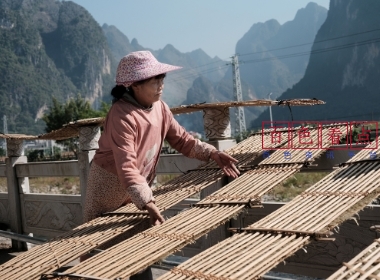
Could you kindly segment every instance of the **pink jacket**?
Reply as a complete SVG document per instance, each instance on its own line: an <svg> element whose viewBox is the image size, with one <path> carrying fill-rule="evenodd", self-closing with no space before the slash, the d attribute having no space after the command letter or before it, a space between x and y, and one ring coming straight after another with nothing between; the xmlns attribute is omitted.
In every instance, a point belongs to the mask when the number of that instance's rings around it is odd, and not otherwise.
<svg viewBox="0 0 380 280"><path fill-rule="evenodd" d="M148 202L154 201L151 189L149 185L155 177L155 171L161 149L165 138L172 147L186 156L204 161L209 160L210 154L215 148L208 144L194 138L189 134L185 130L174 118L169 108L163 101L159 101L153 104L152 108L146 109L125 99L121 99L113 104L105 120L104 129L99 141L99 148L96 152L94 159L94 163L114 174L118 175L119 181L125 189L134 204L141 210Z"/></svg>

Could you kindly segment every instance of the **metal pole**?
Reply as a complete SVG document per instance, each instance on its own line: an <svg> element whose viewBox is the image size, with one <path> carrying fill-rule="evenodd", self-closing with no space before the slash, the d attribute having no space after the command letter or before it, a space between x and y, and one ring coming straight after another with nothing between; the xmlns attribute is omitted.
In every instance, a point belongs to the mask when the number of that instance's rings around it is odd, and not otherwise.
<svg viewBox="0 0 380 280"><path fill-rule="evenodd" d="M37 238L25 235L19 234L12 232L4 231L0 230L0 236L7 238L8 238L19 241L26 242L34 244L42 244L46 242L47 240L45 239Z"/></svg>
<svg viewBox="0 0 380 280"><path fill-rule="evenodd" d="M7 118L6 115L3 115L3 132L4 134L8 134L7 122ZM4 143L5 155L8 156L7 148L7 144L5 139L4 138Z"/></svg>
<svg viewBox="0 0 380 280"><path fill-rule="evenodd" d="M269 106L270 117L270 121L271 127L273 125L273 121L272 114L271 106ZM268 99L271 100L270 96L272 95L272 92L268 94Z"/></svg>
<svg viewBox="0 0 380 280"><path fill-rule="evenodd" d="M240 78L240 74L238 56L234 55L232 59L231 65L232 63L233 82L234 100L240 102L238 101L243 101L241 83ZM243 135L241 134L246 131L246 127L244 109L243 107L236 107L236 126L237 128L235 130L239 136Z"/></svg>

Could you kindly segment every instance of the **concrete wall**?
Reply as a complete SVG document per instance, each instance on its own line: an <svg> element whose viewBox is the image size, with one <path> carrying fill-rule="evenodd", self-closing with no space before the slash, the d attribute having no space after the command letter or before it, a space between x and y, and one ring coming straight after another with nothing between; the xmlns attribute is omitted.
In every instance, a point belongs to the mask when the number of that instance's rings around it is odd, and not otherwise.
<svg viewBox="0 0 380 280"><path fill-rule="evenodd" d="M25 234L33 233L33 234L50 238L56 236L76 227L82 223L82 210L83 196L77 195L29 194L28 180L29 177L71 177L75 176L79 177L87 170L81 170L81 166L80 161L74 160L70 161L44 162L39 162L27 163L23 161L15 163L13 166L9 167L12 171L12 182L8 184L8 188L14 191L11 193L0 193L0 223L11 225L16 213L10 209L15 209L19 206L10 203L10 195L18 196L20 207L19 211L20 218L20 231L13 227L11 230L18 233ZM157 174L179 174L198 167L201 161L194 159L188 159L179 153L172 155L162 155L157 167ZM0 164L0 177L7 177L7 164ZM85 187L85 178L81 182L81 192ZM177 210L173 210L168 216L175 215ZM221 182L213 189L221 187ZM85 163L89 158L84 158ZM203 196L208 195L204 191Z"/></svg>

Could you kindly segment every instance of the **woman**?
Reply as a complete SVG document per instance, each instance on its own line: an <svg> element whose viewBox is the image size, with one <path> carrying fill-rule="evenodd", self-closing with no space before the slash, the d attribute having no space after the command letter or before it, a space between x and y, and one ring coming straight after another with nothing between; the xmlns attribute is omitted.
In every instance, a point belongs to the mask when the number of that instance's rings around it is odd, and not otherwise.
<svg viewBox="0 0 380 280"><path fill-rule="evenodd" d="M173 116L168 106L161 99L164 83L165 73L182 68L158 62L149 51L140 51L131 53L122 58L118 66L116 78L116 85L111 93L114 98L113 104L105 120L104 129L99 141L99 147L93 160L90 172L84 212L84 218L85 222L93 219L105 212L113 211L121 206L131 202L135 204L138 209L144 209L148 211L153 225L158 225L165 222L156 205L150 186L155 176L155 171L163 141L167 140L172 147L186 156L204 161L214 159L227 175L235 178L240 174L235 166L236 160L223 152L218 152L213 146L195 139L180 126Z"/></svg>

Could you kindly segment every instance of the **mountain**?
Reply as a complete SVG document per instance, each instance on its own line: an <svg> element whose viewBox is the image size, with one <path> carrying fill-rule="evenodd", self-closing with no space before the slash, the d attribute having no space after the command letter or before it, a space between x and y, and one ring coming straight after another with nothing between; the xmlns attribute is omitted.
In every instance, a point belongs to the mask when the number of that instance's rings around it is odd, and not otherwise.
<svg viewBox="0 0 380 280"><path fill-rule="evenodd" d="M187 92L187 97L183 104L192 104L203 103L207 100L209 101L207 102L227 101L227 98L217 99L217 92L213 83L208 79L202 76L195 79L191 87ZM203 130L203 121L202 112L196 112L189 114L184 114L175 116L176 120L189 131L196 131L202 134Z"/></svg>
<svg viewBox="0 0 380 280"><path fill-rule="evenodd" d="M236 51L239 61L239 68L242 86L243 100L260 99L267 99L269 93L273 93L272 98L276 98L283 92L296 83L303 77L308 63L311 47L318 30L326 19L328 10L314 3L309 3L306 7L298 10L294 19L283 24L279 24L277 20L272 19L262 23L255 23L236 44ZM212 102L212 100L226 101L233 100L232 70L230 66L222 81L214 83L214 88L223 88L223 92L213 89L214 98L208 94L204 94L201 102ZM252 120L258 117L265 108L261 107L245 107L246 124L249 125ZM209 91L208 87L202 88L198 85L194 83L194 89L190 89L189 92L196 91L200 93ZM199 132L203 131L202 125L196 127L189 125L191 129ZM232 129L234 132L235 120L231 120ZM190 123L190 119L188 119L185 126ZM235 112L231 112L232 117ZM301 56L297 54L306 54ZM182 121L183 118L177 118Z"/></svg>
<svg viewBox="0 0 380 280"><path fill-rule="evenodd" d="M113 86L117 64L121 57L132 51L150 50L161 62L182 66L183 69L167 74L163 99L171 106L183 104L232 100L232 73L226 62L217 57L211 58L201 48L184 54L170 44L159 50L152 50L139 44L136 38L130 40L114 26L105 25L101 27L84 8L70 1L44 0L0 0L0 68L2 88L0 90L0 111L7 116L9 133L39 134L43 132L45 125L40 119L50 104L53 96L62 102L79 93L97 108L101 100L110 101L110 91ZM237 44L237 51L249 53L240 57L242 63L240 69L244 99L264 98L269 90L275 95L295 83L303 74L308 56L300 57L286 61L282 59L285 50L272 51L274 48L303 43L301 35L309 36L305 40L313 37L323 19L324 10L314 4L308 4L306 8L299 11L293 21L281 25L274 20L263 23L255 24ZM254 119L260 112L252 109L246 109L246 120ZM193 123L193 130L203 131L199 121L188 119L183 122ZM269 61L253 63L255 59L269 59ZM298 52L304 51L303 46L299 46ZM251 54L258 51L265 51L260 54Z"/></svg>
<svg viewBox="0 0 380 280"><path fill-rule="evenodd" d="M204 77L214 82L220 81L224 76L226 72L226 67L217 68L220 66L225 66L226 62L216 57L212 58L205 53L202 49L198 49L191 52L183 53L178 50L171 44L167 44L163 49L155 50L141 46L135 38L130 41L126 35L124 34L114 26L109 26L105 24L102 28L113 56L117 62L118 61L127 54L134 51L147 50L151 51L156 58L161 62L176 65L184 67L182 69L168 74L165 80L165 88L163 98L166 103L170 106L177 106L183 103L186 98L187 91L190 89L195 79L200 76ZM213 67L213 71L209 71L210 65Z"/></svg>
<svg viewBox="0 0 380 280"><path fill-rule="evenodd" d="M70 1L40 0L0 0L0 81L2 85L0 89L0 112L8 117L8 132L13 133L35 134L44 132L45 123L40 119L54 97L62 101L79 93L84 97L92 102L101 98L105 89L109 90L114 75L111 70L116 67L101 28L87 11L80 6Z"/></svg>
<svg viewBox="0 0 380 280"><path fill-rule="evenodd" d="M300 80L304 75L308 61L308 55L292 57L294 54L303 53L308 53L311 49L312 43L320 27L326 19L327 13L327 9L314 3L310 3L304 8L298 10L294 19L281 25L277 21L273 19L263 23L256 23L250 29L236 44L236 53L239 54L241 79L247 82L251 87L252 94L260 99L266 98L271 91L274 97L278 96L285 90Z"/></svg>
<svg viewBox="0 0 380 280"><path fill-rule="evenodd" d="M110 91L114 84L114 80L117 64L121 57L132 51L143 50L150 50L140 45L136 38L131 41L115 27L106 25L100 26L84 8L70 1L44 0L0 0L0 71L1 75L0 79L2 86L0 90L0 113L7 116L9 133L15 133L36 134L43 133L45 125L41 118L51 103L53 96L62 102L79 93L97 109L101 100L110 101ZM186 98L186 92L191 87L193 80L204 72L203 64L225 65L225 62L216 57L212 58L200 49L187 53L182 53L169 44L159 50L151 50L160 61L171 64L183 66L183 70L168 74L164 99L170 106L180 105ZM224 76L226 69L218 69L210 73L204 73L204 76L213 81L218 81Z"/></svg>
<svg viewBox="0 0 380 280"><path fill-rule="evenodd" d="M103 24L102 28L103 32L106 37L107 41L108 44L112 54L116 61L120 61L122 57L131 52L137 51L144 50L144 48L138 44L137 40L133 38L132 42L130 42L127 36L114 26L112 25Z"/></svg>
<svg viewBox="0 0 380 280"><path fill-rule="evenodd" d="M231 101L232 97L232 77L229 79L222 79L217 83L213 82L205 77L201 76L194 80L191 88L187 92L187 97L183 104L184 105L194 104L201 103L205 103L226 102ZM201 134L205 133L204 132L203 119L203 112L194 112L189 114L177 115L175 116L176 120L188 130L197 132ZM231 124L232 128L235 129L235 123L233 117L235 113L235 108L230 108ZM248 90L249 87L243 80L242 85L242 90ZM246 118L254 118L250 111L246 111Z"/></svg>
<svg viewBox="0 0 380 280"><path fill-rule="evenodd" d="M304 77L296 84L284 92L279 98L283 99L296 98L316 98L326 101L326 105L311 107L293 107L292 112L294 120L326 120L330 121L341 120L378 120L380 116L378 106L380 99L378 92L380 85L380 48L379 44L380 30L380 20L378 16L380 9L380 2L375 0L362 1L358 0L343 1L331 0L327 18L316 35L309 61ZM273 108L273 117L275 121L286 120L292 120L287 108ZM251 127L258 127L263 120L268 120L268 114L266 110L258 119L251 123Z"/></svg>
<svg viewBox="0 0 380 280"><path fill-rule="evenodd" d="M157 59L165 63L181 66L184 68L169 74L165 81L165 88L163 99L167 102L169 106L178 106L185 100L187 92L192 86L194 79L200 76L204 77L212 81L220 81L223 77L227 69L223 68L216 70L218 71L209 72L203 68L211 64L216 67L219 65L225 65L225 61L223 61L217 57L213 58L209 57L204 51L200 49L186 53L181 53L171 45L169 44L162 49L155 52Z"/></svg>

